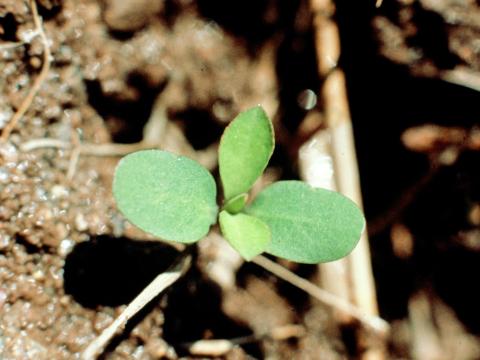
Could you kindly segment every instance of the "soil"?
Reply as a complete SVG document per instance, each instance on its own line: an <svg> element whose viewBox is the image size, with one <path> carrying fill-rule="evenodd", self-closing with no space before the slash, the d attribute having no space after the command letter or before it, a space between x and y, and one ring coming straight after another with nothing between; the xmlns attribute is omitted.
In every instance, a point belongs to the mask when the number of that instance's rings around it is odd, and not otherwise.
<svg viewBox="0 0 480 360"><path fill-rule="evenodd" d="M116 209L110 188L117 157L81 156L72 173L72 150L63 148L43 148L24 152L21 145L33 139L51 138L70 143L134 143L142 140L144 126L155 108L163 109L168 118L170 151L209 154L229 120L242 109L260 103L273 113L278 141L268 178L296 178L297 128L313 109L298 100L307 90L317 92L322 82L317 73L312 18L307 1L278 2L273 0L216 2L183 0L38 0L38 5L51 50L52 66L40 90L8 141L0 144L0 359L74 359L156 275L168 268L179 251L130 226ZM424 147L426 132L420 133L421 152L401 135L408 129L427 124L459 128L462 135L478 131L480 94L473 85L480 69L480 7L475 1L437 0L395 0L380 5L338 0L336 17L342 38L342 58L339 66L345 70L355 134L381 316L390 322L393 330L387 342L387 358L448 359L480 359L480 300L472 282L479 269L480 229L479 152L439 132L437 146ZM106 359L174 359L188 355L185 344L202 339L230 339L268 332L283 326L302 325L302 336L281 341L262 337L233 348L222 357L229 359L340 359L361 357L362 346L352 340L358 326L339 328L327 307L254 265L245 263L218 243L215 231L198 246L191 271L133 319L102 356ZM23 101L42 67L43 44L35 29L28 1L0 0L0 129L4 127ZM284 264L302 276L317 282L317 267ZM448 80L449 71L460 71L474 79L462 84ZM425 334L435 336L434 351L419 343Z"/></svg>

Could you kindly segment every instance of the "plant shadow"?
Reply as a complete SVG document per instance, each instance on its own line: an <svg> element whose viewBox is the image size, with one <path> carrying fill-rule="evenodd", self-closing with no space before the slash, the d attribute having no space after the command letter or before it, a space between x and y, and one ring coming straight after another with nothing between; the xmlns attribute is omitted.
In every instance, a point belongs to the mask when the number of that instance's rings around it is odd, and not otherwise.
<svg viewBox="0 0 480 360"><path fill-rule="evenodd" d="M67 257L64 268L64 292L70 295L83 306L90 308L94 308L100 305L107 306L117 306L128 303L147 285L159 274L165 271L172 264L179 252L170 246L158 242L144 241L136 241L125 238L114 238L106 236L99 236L90 241L79 243Z"/></svg>

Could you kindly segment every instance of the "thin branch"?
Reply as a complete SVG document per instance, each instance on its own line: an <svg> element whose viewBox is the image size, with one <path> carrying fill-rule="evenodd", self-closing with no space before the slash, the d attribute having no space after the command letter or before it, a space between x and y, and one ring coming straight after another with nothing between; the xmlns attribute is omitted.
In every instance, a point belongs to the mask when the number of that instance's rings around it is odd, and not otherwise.
<svg viewBox="0 0 480 360"><path fill-rule="evenodd" d="M321 94L323 100L326 123L331 135L331 146L335 169L335 177L338 191L356 202L358 206L362 206L359 175L354 142L352 125L346 88L346 80L343 72L337 65L340 57L341 49L339 30L334 18L335 4L333 0L310 0L311 9L314 16L314 25L316 41L317 61L319 76L324 79ZM370 252L367 234L364 232L357 246L346 259L348 266L342 266L346 271L352 302L365 312L372 316L378 315L378 308L375 285L372 270ZM380 349L378 359L385 356ZM370 347L362 358L367 359ZM345 301L350 301L346 296Z"/></svg>
<svg viewBox="0 0 480 360"><path fill-rule="evenodd" d="M104 351L105 348L113 337L121 332L125 327L127 322L145 306L163 291L176 281L186 272L190 265L191 261L191 255L185 251L180 258L170 269L163 273L158 275L125 309L110 326L107 327L83 352L81 356L81 360L93 360Z"/></svg>
<svg viewBox="0 0 480 360"><path fill-rule="evenodd" d="M80 156L80 151L79 147L81 143L80 140L78 133L74 130L71 131L72 142L74 145L73 149L71 152L69 165L67 173L67 178L68 180L72 180L75 174L77 166Z"/></svg>
<svg viewBox="0 0 480 360"><path fill-rule="evenodd" d="M26 44L24 43L26 42L8 42L0 44L0 51L13 49L16 48L20 47Z"/></svg>
<svg viewBox="0 0 480 360"><path fill-rule="evenodd" d="M120 157L136 151L151 149L158 149L162 148L161 144L142 141L130 144L108 143L99 144L87 143L82 143L77 146L73 145L69 142L52 138L40 138L27 141L19 145L20 150L24 152L28 152L39 149L45 149L49 148L58 149L71 150L77 152L78 156L116 157ZM216 158L212 158L212 154L217 152L215 144L203 150L190 151L183 155L193 158L206 168L211 170L217 165ZM70 163L71 166L77 165ZM71 159L76 160L72 156Z"/></svg>
<svg viewBox="0 0 480 360"><path fill-rule="evenodd" d="M389 323L377 316L371 315L363 311L345 300L326 291L305 279L295 274L287 269L263 256L258 256L251 261L275 275L307 293L318 300L336 309L348 314L359 321L366 326L383 335L386 335L390 329Z"/></svg>
<svg viewBox="0 0 480 360"><path fill-rule="evenodd" d="M73 179L75 174L80 156L80 150L78 146L74 147L70 155L69 167L68 168L67 174L67 178L70 182Z"/></svg>
<svg viewBox="0 0 480 360"><path fill-rule="evenodd" d="M256 342L266 339L270 339L278 341L301 337L305 335L305 328L300 325L289 324L273 328L265 333L248 335L231 339L218 339L200 340L180 345L182 347L188 350L190 354L197 356L203 356L218 357L226 355L234 346L239 345Z"/></svg>
<svg viewBox="0 0 480 360"><path fill-rule="evenodd" d="M138 150L157 148L158 146L141 141L136 143L128 144L108 143L102 144L82 143L76 147L81 155L102 156L122 156ZM20 145L20 150L26 152L32 151L38 149L50 148L61 149L72 149L74 148L70 142L52 138L40 138L27 141Z"/></svg>
<svg viewBox="0 0 480 360"><path fill-rule="evenodd" d="M450 83L468 88L476 91L480 91L480 73L477 71L473 71L466 67L462 66L458 66L451 70L440 72L439 77L443 80Z"/></svg>
<svg viewBox="0 0 480 360"><path fill-rule="evenodd" d="M28 94L25 98L16 112L9 122L4 128L0 138L0 142L6 142L19 121L29 108L34 98L40 89L49 72L50 68L51 54L48 40L42 26L42 21L38 13L38 12L35 0L30 0L30 5L32 12L34 24L43 44L43 65L40 73L36 79Z"/></svg>

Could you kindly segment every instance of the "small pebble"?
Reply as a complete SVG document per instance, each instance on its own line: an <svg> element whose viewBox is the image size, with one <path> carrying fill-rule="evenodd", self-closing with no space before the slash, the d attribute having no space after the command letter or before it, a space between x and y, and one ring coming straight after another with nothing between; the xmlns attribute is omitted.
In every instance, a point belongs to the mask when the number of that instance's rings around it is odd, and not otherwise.
<svg viewBox="0 0 480 360"><path fill-rule="evenodd" d="M11 242L11 238L9 235L5 234L0 234L0 250L4 250L8 248Z"/></svg>
<svg viewBox="0 0 480 360"><path fill-rule="evenodd" d="M5 290L4 289L0 289L0 308L4 305L8 298L8 296Z"/></svg>
<svg viewBox="0 0 480 360"><path fill-rule="evenodd" d="M65 239L60 242L60 246L58 248L58 254L63 257L67 256L72 250L75 244L75 243L73 240L69 239Z"/></svg>
<svg viewBox="0 0 480 360"><path fill-rule="evenodd" d="M64 186L60 185L54 185L51 189L51 193L52 199L56 199L63 198L67 197L69 193L67 189Z"/></svg>
<svg viewBox="0 0 480 360"><path fill-rule="evenodd" d="M88 222L86 221L84 216L80 213L75 216L75 227L77 231L82 232L86 231L88 228Z"/></svg>
<svg viewBox="0 0 480 360"><path fill-rule="evenodd" d="M314 108L316 106L317 102L317 96L314 91L310 89L306 89L299 94L297 99L298 103L299 106L305 110L310 110Z"/></svg>

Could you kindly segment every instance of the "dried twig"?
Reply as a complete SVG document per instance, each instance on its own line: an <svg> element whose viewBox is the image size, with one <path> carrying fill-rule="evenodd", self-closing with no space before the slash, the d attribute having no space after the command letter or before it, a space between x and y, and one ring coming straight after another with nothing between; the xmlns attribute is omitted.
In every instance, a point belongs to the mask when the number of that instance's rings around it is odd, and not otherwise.
<svg viewBox="0 0 480 360"><path fill-rule="evenodd" d="M335 176L338 190L361 206L362 203L352 127L346 90L344 73L336 67L340 54L340 41L338 28L333 18L334 5L331 0L311 0L311 8L315 15L314 22L316 33L316 44L319 75L325 79L322 91L326 123L331 134L332 152L335 169ZM350 276L353 300L354 303L367 313L374 315L378 314L375 289L370 260L370 254L367 236L364 234L356 248L348 258L348 267L346 271Z"/></svg>
<svg viewBox="0 0 480 360"><path fill-rule="evenodd" d="M142 141L130 144L108 143L100 144L82 143L76 147L81 155L102 156L123 156L134 151L148 149L158 147L155 145L149 144ZM62 149L73 149L74 147L70 142L52 138L40 138L27 141L23 143L19 147L21 151L27 152L39 149L49 148Z"/></svg>
<svg viewBox="0 0 480 360"><path fill-rule="evenodd" d="M457 66L452 70L444 71L439 73L439 77L443 80L450 83L468 88L476 91L480 91L480 74L478 71L474 71L464 66Z"/></svg>
<svg viewBox="0 0 480 360"><path fill-rule="evenodd" d="M418 360L435 360L448 359L445 355L447 349L442 349L441 342L439 336L438 329L435 327L435 323L431 300L425 291L421 291L412 296L409 300L408 304L409 318L411 324L412 336L412 358Z"/></svg>
<svg viewBox="0 0 480 360"><path fill-rule="evenodd" d="M26 43L22 42L6 42L8 43L4 43L0 44L0 51L13 49L19 47L23 46Z"/></svg>
<svg viewBox="0 0 480 360"><path fill-rule="evenodd" d="M74 145L73 149L70 155L70 160L68 169L67 174L67 178L68 180L72 180L75 174L80 155L80 148L79 150L80 144L81 146L80 139L78 133L74 130L71 131L72 142Z"/></svg>
<svg viewBox="0 0 480 360"><path fill-rule="evenodd" d="M320 301L351 316L359 321L366 326L384 336L389 331L390 327L388 323L380 317L372 315L366 312L341 298L326 291L305 279L300 277L287 269L263 256L258 256L252 260L252 261L280 278L299 288Z"/></svg>
<svg viewBox="0 0 480 360"><path fill-rule="evenodd" d="M72 142L69 142L51 138L45 138L33 139L25 142L20 145L20 150L26 152L44 148L69 149L73 150L71 158L75 161L74 153L78 153L78 155L103 156L109 157L114 156L123 156L135 151L149 149L159 148L163 138L167 121L164 109L159 100L157 100L154 105L152 112L147 122L144 127L142 141L130 144L108 143L103 144L81 143L76 133L72 135ZM75 166L71 162L71 167Z"/></svg>
<svg viewBox="0 0 480 360"><path fill-rule="evenodd" d="M203 150L196 151L190 144L178 127L174 124L168 122L167 116L159 95L159 97L155 103L148 121L145 125L143 131L143 139L139 142L130 144L110 143L97 144L87 143L81 143L78 138L73 138L72 142L64 141L52 138L43 138L33 139L20 144L19 149L24 152L49 148L70 150L72 151L70 164L68 172L69 177L72 178L79 156L86 156L109 157L123 156L136 151L161 148L178 153L196 160L205 167L210 170L216 166L217 162L217 145L214 144ZM175 142L175 150L170 149Z"/></svg>
<svg viewBox="0 0 480 360"><path fill-rule="evenodd" d="M186 272L190 265L191 261L191 255L185 251L176 263L167 271L159 275L132 301L110 326L107 327L83 352L81 356L81 360L92 360L102 353L109 342L113 337L124 329L127 322L147 304L155 298L160 293L171 285L181 277Z"/></svg>
<svg viewBox="0 0 480 360"><path fill-rule="evenodd" d="M259 334L254 334L247 336L230 339L199 340L191 343L182 344L181 346L187 349L192 355L201 356L219 357L226 354L235 346L260 341L264 339L270 339L278 341L301 337L305 335L305 328L300 325L292 325L287 325L276 327L265 333Z"/></svg>
<svg viewBox="0 0 480 360"><path fill-rule="evenodd" d="M157 149L161 148L161 144L155 144L143 141L131 144L109 143L98 144L86 143L82 143L77 146L73 146L70 142L52 138L41 138L29 140L19 145L20 151L27 152L39 149L45 149L49 148L70 150L78 152L79 156L115 157L123 156L136 151L151 149ZM199 151L192 151L186 155L194 158L209 170L213 169L216 165L216 161L212 161L212 153L217 151L216 150L215 146Z"/></svg>
<svg viewBox="0 0 480 360"><path fill-rule="evenodd" d="M38 92L47 76L50 69L51 54L48 40L44 31L41 18L39 16L35 0L30 0L30 5L33 17L34 24L43 44L43 65L39 75L36 79L29 92L14 115L9 122L4 128L0 138L0 141L5 142L7 141L11 133L15 128L18 122L26 112L30 106L34 98Z"/></svg>
<svg viewBox="0 0 480 360"><path fill-rule="evenodd" d="M314 17L314 28L315 32L318 70L320 77L324 79L321 93L325 120L331 140L331 151L334 167L335 184L338 191L351 199L361 207L362 201L351 119L348 102L344 72L337 67L341 49L339 30L333 16L335 11L335 3L331 0L310 0L310 4ZM358 309L359 313L345 311L339 315L349 314L355 317L362 316L378 318L378 309L375 286L371 265L370 251L366 232L364 232L358 244L349 256L339 261L321 265L321 271L325 286L331 285L332 291L338 290L345 304L353 303ZM368 337L368 333L360 332L358 336L358 340L364 350L360 358L365 359L384 359L386 355L382 344L373 344L361 338Z"/></svg>

